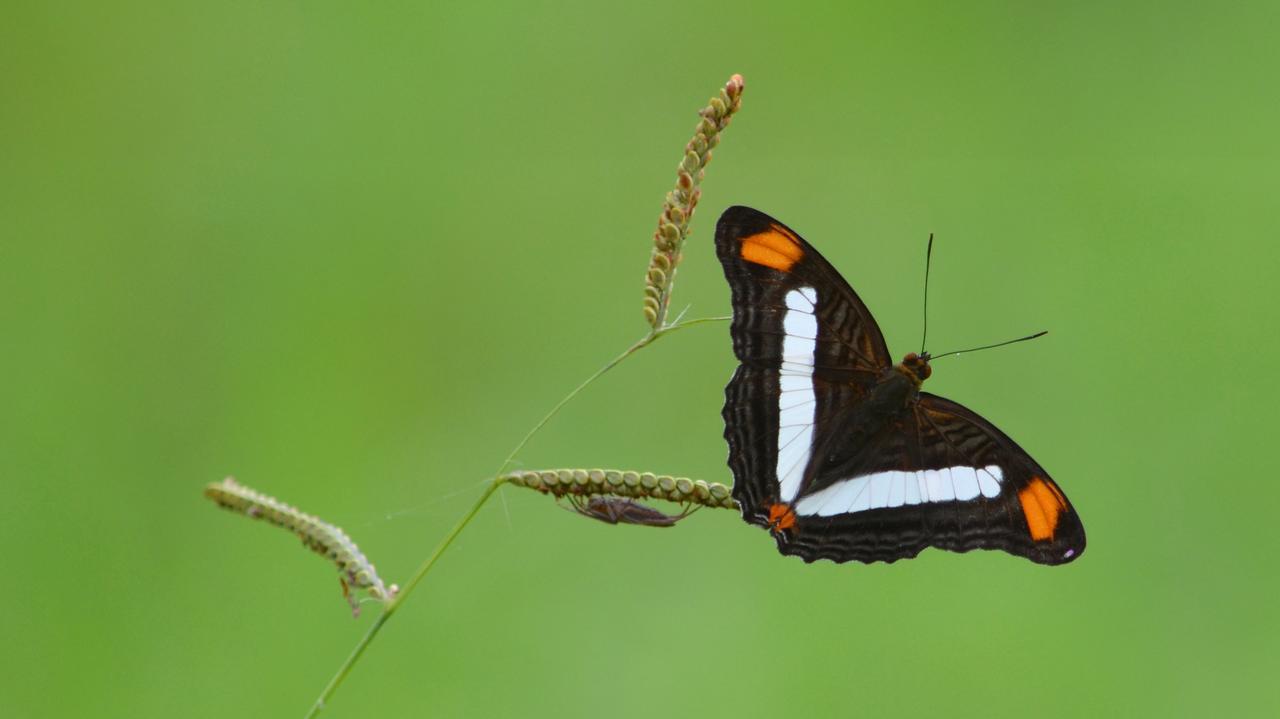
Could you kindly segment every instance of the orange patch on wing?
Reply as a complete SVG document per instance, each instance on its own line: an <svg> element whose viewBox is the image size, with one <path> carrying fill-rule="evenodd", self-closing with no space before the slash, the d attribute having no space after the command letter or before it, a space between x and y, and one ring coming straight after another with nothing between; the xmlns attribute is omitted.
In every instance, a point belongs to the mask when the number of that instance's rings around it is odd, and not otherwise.
<svg viewBox="0 0 1280 719"><path fill-rule="evenodd" d="M802 258L804 253L796 237L788 231L776 225L769 230L742 239L741 256L744 260L788 273L792 266Z"/></svg>
<svg viewBox="0 0 1280 719"><path fill-rule="evenodd" d="M1045 485L1051 490L1059 505L1065 508L1066 504L1066 500L1060 489L1050 482L1044 482Z"/></svg>
<svg viewBox="0 0 1280 719"><path fill-rule="evenodd" d="M1052 540L1058 521L1059 515L1066 506L1065 499L1057 489L1040 477L1033 477L1030 484L1019 492L1019 498L1032 538L1037 541Z"/></svg>
<svg viewBox="0 0 1280 719"><path fill-rule="evenodd" d="M794 511L789 505L783 504L772 504L769 509L769 521L771 531L784 531L789 529L795 524L796 518Z"/></svg>

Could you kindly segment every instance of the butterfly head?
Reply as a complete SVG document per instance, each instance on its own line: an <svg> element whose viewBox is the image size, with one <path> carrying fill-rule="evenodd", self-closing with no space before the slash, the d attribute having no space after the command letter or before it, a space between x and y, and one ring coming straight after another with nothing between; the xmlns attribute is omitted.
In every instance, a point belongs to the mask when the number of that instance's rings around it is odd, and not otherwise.
<svg viewBox="0 0 1280 719"><path fill-rule="evenodd" d="M898 366L899 370L915 381L918 386L931 376L931 368L929 364L931 357L929 353L917 354L913 352L906 355L900 365Z"/></svg>

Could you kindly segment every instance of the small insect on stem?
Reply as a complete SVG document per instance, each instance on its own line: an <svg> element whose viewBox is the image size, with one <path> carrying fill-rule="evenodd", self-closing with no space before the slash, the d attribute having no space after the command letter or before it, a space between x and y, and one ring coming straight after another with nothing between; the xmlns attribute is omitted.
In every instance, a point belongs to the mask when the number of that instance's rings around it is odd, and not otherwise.
<svg viewBox="0 0 1280 719"><path fill-rule="evenodd" d="M631 499L613 497L597 496L586 498L571 493L568 498L573 510L579 514L611 524L632 524L659 527L672 527L679 521L698 509L698 505L689 505L679 515L670 515L637 502Z"/></svg>

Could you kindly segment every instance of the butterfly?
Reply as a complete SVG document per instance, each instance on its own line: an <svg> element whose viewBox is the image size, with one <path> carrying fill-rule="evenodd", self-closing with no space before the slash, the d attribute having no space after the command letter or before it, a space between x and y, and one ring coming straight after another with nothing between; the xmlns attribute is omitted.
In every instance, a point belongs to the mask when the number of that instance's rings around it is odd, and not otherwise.
<svg viewBox="0 0 1280 719"><path fill-rule="evenodd" d="M1025 451L990 422L958 403L920 390L931 373L929 353L911 353L894 365L875 319L846 281L814 248L784 224L752 208L737 205L726 210L717 223L715 243L732 295L731 339L739 365L726 388L723 416L736 498L745 521L770 530L781 554L816 560L875 562L912 558L929 546L957 552L995 548L1044 564L1062 564L1078 558L1085 549L1085 532L1076 511L1050 475Z"/></svg>

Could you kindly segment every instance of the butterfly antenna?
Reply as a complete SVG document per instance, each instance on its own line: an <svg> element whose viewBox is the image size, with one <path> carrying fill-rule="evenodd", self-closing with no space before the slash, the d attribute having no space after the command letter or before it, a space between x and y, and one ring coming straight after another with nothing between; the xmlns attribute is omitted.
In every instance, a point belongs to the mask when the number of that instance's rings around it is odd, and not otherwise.
<svg viewBox="0 0 1280 719"><path fill-rule="evenodd" d="M1019 338L985 346L933 355L929 357L930 361L947 356L989 349L1034 339L1045 335L1049 332L1046 330L1034 334Z"/></svg>
<svg viewBox="0 0 1280 719"><path fill-rule="evenodd" d="M934 234L930 233L927 247L926 258L926 268L924 286L923 320L922 343L920 354L924 355L927 337L927 318L928 296L928 283L932 249Z"/></svg>

